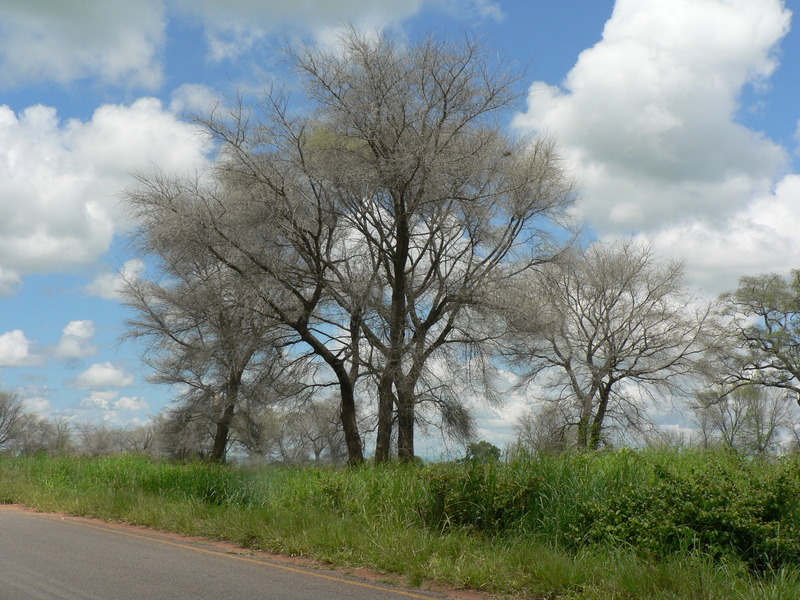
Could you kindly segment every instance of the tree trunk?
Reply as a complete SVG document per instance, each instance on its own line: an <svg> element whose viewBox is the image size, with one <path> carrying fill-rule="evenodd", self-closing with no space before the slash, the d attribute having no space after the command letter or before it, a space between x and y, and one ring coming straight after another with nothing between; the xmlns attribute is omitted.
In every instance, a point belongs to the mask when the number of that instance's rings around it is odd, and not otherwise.
<svg viewBox="0 0 800 600"><path fill-rule="evenodd" d="M362 441L358 430L357 413L354 394L354 382L345 365L344 361L338 357L318 339L314 335L308 328L307 323L300 322L293 324L294 329L313 350L319 356L329 365L334 372L338 382L341 396L340 417L348 451L348 466L356 466L364 462Z"/></svg>
<svg viewBox="0 0 800 600"><path fill-rule="evenodd" d="M589 431L588 448L592 450L598 449L601 441L604 420L607 412L610 393L610 385L607 387L601 387L599 391L599 400L598 407Z"/></svg>
<svg viewBox="0 0 800 600"><path fill-rule="evenodd" d="M414 432L415 410L413 394L409 394L407 390L403 390L398 393L398 456L401 461L406 462L412 462L414 459Z"/></svg>
<svg viewBox="0 0 800 600"><path fill-rule="evenodd" d="M356 466L364 462L362 444L358 429L356 409L353 386L348 377L344 381L340 378L341 405L340 410L340 416L344 432L346 445L348 450L348 466Z"/></svg>
<svg viewBox="0 0 800 600"><path fill-rule="evenodd" d="M230 430L231 425L235 411L235 405L236 403L235 396L226 396L227 401L221 417L217 422L212 452L209 457L209 461L215 463L224 463L226 458L226 453Z"/></svg>
<svg viewBox="0 0 800 600"><path fill-rule="evenodd" d="M393 382L387 371L382 376L378 385L378 417L375 452L375 460L376 464L388 462L390 458L391 437L393 416L393 411L395 400L392 391L392 386Z"/></svg>

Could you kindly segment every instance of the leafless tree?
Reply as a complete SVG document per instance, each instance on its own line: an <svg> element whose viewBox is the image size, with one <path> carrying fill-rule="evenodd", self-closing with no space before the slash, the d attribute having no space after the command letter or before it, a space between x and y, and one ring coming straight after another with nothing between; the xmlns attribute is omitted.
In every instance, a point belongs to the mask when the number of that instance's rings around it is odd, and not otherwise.
<svg viewBox="0 0 800 600"><path fill-rule="evenodd" d="M92 456L100 456L113 453L116 449L114 443L114 436L112 428L108 424L82 423L76 423L75 428L78 445L77 449L80 453Z"/></svg>
<svg viewBox="0 0 800 600"><path fill-rule="evenodd" d="M236 411L246 387L255 387L266 394L272 377L279 369L278 352L275 347L276 329L272 320L253 310L247 301L247 293L238 277L231 277L225 268L206 254L198 253L178 239L167 245L155 243L145 230L139 239L142 247L155 253L162 271L159 280L133 278L124 283L122 290L125 301L136 313L127 322L126 338L142 338L149 342L143 358L153 369L152 381L181 386L184 391L177 400L188 414L193 412L207 416L214 425L213 444L208 457L212 462L224 462Z"/></svg>
<svg viewBox="0 0 800 600"><path fill-rule="evenodd" d="M373 379L378 393L376 459L387 459L393 423L398 423L398 454L407 459L413 456L416 407L422 401L444 409L445 422L458 427L468 424L460 404L447 394L448 378L431 366L470 346L472 363L478 365L481 345L492 335L492 327L480 327L487 293L501 279L551 257L548 233L573 200L572 185L550 140L512 140L502 129L518 93L519 76L474 40L449 45L433 39L408 46L386 34L372 40L349 29L334 51L305 46L288 51L290 60L303 81L312 109L304 118L291 113L287 98L275 90L268 93L256 116L241 104L232 114L213 114L201 119L221 146L221 159L211 181L178 181L163 177L148 178L127 200L147 230L168 219L196 240L195 247L216 257L260 292L264 309L293 331L299 343L329 367L339 388L341 418L351 463L363 460L355 398L360 379Z"/></svg>
<svg viewBox="0 0 800 600"><path fill-rule="evenodd" d="M26 413L19 416L12 438L7 443L7 447L12 454L31 455L41 452L45 452L49 454L66 454L72 450L72 428L70 422L63 418L50 419L31 413Z"/></svg>
<svg viewBox="0 0 800 600"><path fill-rule="evenodd" d="M5 447L8 442L13 438L20 419L22 415L22 400L14 393L6 391L0 391L0 448Z"/></svg>
<svg viewBox="0 0 800 600"><path fill-rule="evenodd" d="M310 463L340 465L347 461L347 451L339 417L339 404L338 399L329 398L321 401L306 398L293 406L265 407L253 415L255 436L243 444L252 459L262 457L267 460L281 462L287 464L306 464Z"/></svg>
<svg viewBox="0 0 800 600"><path fill-rule="evenodd" d="M762 456L779 449L782 443L782 435L791 433L791 424L797 415L792 409L792 403L787 401L786 392L767 386L748 385L736 388L732 391L720 388L715 391L707 391L696 395L697 403L693 408L695 422L701 428L703 439L715 441L720 445L746 453Z"/></svg>
<svg viewBox="0 0 800 600"><path fill-rule="evenodd" d="M152 422L147 424L137 425L133 424L126 426L114 428L112 431L112 444L115 452L150 455L154 453L155 443L155 432Z"/></svg>
<svg viewBox="0 0 800 600"><path fill-rule="evenodd" d="M509 354L523 371L526 382L537 375L547 375L556 400L569 412L569 423L576 427L577 447L595 449L602 443L608 423L618 423L624 430L647 421L644 400L655 398L655 392L671 392L692 373L709 345L711 306L701 304L687 292L680 264L660 264L651 249L628 242L609 244L594 243L584 251L576 250L539 269L509 294L510 306L507 313L510 338Z"/></svg>
<svg viewBox="0 0 800 600"><path fill-rule="evenodd" d="M574 445L575 427L570 424L570 417L559 403L545 402L537 408L528 409L519 416L514 424L514 429L517 436L517 445L538 452L561 452Z"/></svg>
<svg viewBox="0 0 800 600"><path fill-rule="evenodd" d="M154 453L175 460L199 459L204 460L208 458L212 449L214 429L213 422L206 419L199 419L196 414L188 414L179 406L173 406L153 418L153 430L154 434L153 445Z"/></svg>

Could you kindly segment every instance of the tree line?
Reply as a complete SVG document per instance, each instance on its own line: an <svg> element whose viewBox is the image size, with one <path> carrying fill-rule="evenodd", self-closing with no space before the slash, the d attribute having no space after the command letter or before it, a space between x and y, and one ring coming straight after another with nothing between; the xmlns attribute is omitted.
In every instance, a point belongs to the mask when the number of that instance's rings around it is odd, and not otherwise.
<svg viewBox="0 0 800 600"><path fill-rule="evenodd" d="M14 456L33 456L42 453L55 456L75 455L102 456L118 453L140 454L172 460L209 460L214 452L214 415L199 416L180 405L166 410L145 423L121 426L104 423L81 422L67 417L48 417L25 411L20 396L9 392L0 392L0 451ZM234 453L238 460L257 464L264 462L292 465L344 465L348 456L338 421L337 404L330 399L306 403L302 406L286 407L280 411L268 408L255 415L237 415L232 426L226 450Z"/></svg>
<svg viewBox="0 0 800 600"><path fill-rule="evenodd" d="M414 459L416 431L433 427L465 443L474 439L475 425L469 398L502 401L501 369L529 394L538 409L519 420L520 440L559 447L600 448L618 436L652 427L648 407L688 398L700 427L736 439L762 435L769 427L751 425L756 419L785 424L789 405L800 393L797 318L800 296L798 273L743 278L738 289L714 302L702 301L687 288L681 264L661 260L649 247L629 241L583 244L572 227L577 191L553 140L541 135L521 138L507 132L512 109L520 98L523 74L474 39L451 43L432 37L412 45L385 33L373 38L346 30L336 47L292 46L286 56L301 84L301 99L274 85L252 103L244 98L195 118L215 145L215 161L200 173L142 173L122 201L137 225L134 246L152 267L148 275L125 281L123 294L132 311L125 336L145 341L153 381L175 386L180 394L163 418L179 434L201 440L208 460L222 461L233 443L254 452L277 436L269 420L288 428L316 418L319 397L329 398L313 435L331 440L325 450L358 465L370 451L376 462ZM770 436L755 445L766 450L775 445ZM322 421L336 425L328 436ZM770 401L777 409L765 417Z"/></svg>

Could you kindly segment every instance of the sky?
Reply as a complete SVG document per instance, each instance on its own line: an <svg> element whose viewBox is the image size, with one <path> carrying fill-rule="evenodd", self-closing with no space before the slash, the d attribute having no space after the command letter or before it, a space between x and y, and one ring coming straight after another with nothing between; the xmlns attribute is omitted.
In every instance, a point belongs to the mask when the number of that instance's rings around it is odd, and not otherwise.
<svg viewBox="0 0 800 600"><path fill-rule="evenodd" d="M632 236L651 243L664 256L685 261L688 284L707 297L735 287L739 276L800 268L800 129L800 36L794 24L794 0L278 0L0 0L0 388L18 393L29 411L121 426L145 422L170 400L170 389L148 383L140 345L119 341L129 314L115 293L120 274L135 275L145 268L126 242L131 227L119 200L136 172L201 168L209 150L187 115L203 111L218 100L287 80L280 49L302 40L331 44L344 23L365 30L385 28L411 41L427 35L478 35L498 53L525 69L524 96L508 124L510 133L553 136L581 190L575 217L590 237L603 240ZM508 439L510 418L522 407L518 400L504 411L482 411L481 434L499 442Z"/></svg>

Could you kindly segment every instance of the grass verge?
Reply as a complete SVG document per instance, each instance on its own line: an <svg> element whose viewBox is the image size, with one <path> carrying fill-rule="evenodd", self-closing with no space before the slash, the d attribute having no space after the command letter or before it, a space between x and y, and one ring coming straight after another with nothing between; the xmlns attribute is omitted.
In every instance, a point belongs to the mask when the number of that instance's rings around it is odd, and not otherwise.
<svg viewBox="0 0 800 600"><path fill-rule="evenodd" d="M246 547L304 556L345 567L366 567L405 578L414 586L432 579L442 584L528 598L569 599L800 599L800 462L796 459L753 463L728 454L692 453L619 452L598 454L529 457L507 464L393 465L346 470L270 468L250 469L160 462L137 456L0 458L0 502L23 504L39 510L65 512L236 542Z"/></svg>

